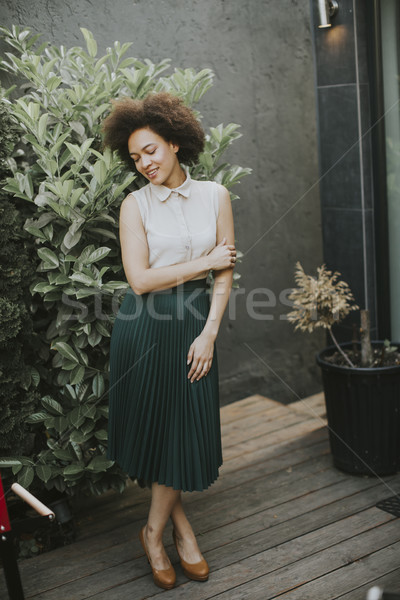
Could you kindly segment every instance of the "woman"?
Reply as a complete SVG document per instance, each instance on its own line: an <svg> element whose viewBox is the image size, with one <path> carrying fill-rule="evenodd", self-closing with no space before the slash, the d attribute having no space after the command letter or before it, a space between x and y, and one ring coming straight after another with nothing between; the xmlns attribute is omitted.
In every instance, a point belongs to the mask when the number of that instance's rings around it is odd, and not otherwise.
<svg viewBox="0 0 400 600"><path fill-rule="evenodd" d="M184 572L191 580L206 581L209 571L182 505L181 491L205 490L218 476L218 470L222 463L218 389L218 370L215 340L230 294L236 257L233 220L229 192L216 182L194 181L181 166L195 163L204 146L204 133L193 112L179 99L167 93L148 95L144 100L127 99L114 102L114 109L104 122L105 144L117 152L129 167L138 171L148 182L143 188L128 195L122 203L120 215L120 238L123 266L130 289L124 299L114 325L111 342L110 369L109 458L116 460L131 477L152 488L152 498L147 523L140 532L140 540L152 568L155 583L166 590L174 587L176 575L163 545L163 531L170 516L173 523L173 537ZM214 270L214 285L211 303L207 288L207 274Z"/></svg>

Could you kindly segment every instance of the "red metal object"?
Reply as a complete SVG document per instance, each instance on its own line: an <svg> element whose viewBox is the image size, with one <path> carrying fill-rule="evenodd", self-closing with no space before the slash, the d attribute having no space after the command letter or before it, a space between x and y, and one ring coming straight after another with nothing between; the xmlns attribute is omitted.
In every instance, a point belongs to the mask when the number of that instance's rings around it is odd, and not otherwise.
<svg viewBox="0 0 400 600"><path fill-rule="evenodd" d="M24 594L21 581L13 538L14 534L11 528L1 476L0 473L0 557L3 567L9 596L9 600L24 600ZM55 519L55 514L24 488L15 482L11 487L12 491L16 494L23 500L32 506L41 516L25 519L25 525L27 521L41 522L50 522ZM14 532L16 527L14 523Z"/></svg>
<svg viewBox="0 0 400 600"><path fill-rule="evenodd" d="M1 532L9 532L11 529L6 502L2 483L1 474L0 475L0 528Z"/></svg>

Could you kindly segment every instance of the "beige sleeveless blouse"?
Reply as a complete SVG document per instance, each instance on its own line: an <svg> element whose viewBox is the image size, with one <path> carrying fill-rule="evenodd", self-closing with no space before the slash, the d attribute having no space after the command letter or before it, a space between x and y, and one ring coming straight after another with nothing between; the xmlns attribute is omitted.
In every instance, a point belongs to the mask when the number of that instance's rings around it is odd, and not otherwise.
<svg viewBox="0 0 400 600"><path fill-rule="evenodd" d="M155 185L151 182L133 194L137 201L147 239L149 251L149 268L155 268L189 261L209 253L216 245L216 224L219 210L218 197L218 187L215 182L192 180L188 172L184 183L177 188L171 189L161 185ZM207 277L209 271L205 271L194 279L199 279Z"/></svg>

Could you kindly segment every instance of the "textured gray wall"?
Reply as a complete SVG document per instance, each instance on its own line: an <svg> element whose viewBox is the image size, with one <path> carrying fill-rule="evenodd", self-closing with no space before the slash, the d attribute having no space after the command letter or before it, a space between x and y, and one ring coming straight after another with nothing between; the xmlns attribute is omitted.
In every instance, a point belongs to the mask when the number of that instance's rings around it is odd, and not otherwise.
<svg viewBox="0 0 400 600"><path fill-rule="evenodd" d="M295 400L321 389L313 356L323 342L322 337L296 333L288 322L279 318L289 309L278 300L281 292L293 285L294 263L299 259L307 269L313 269L322 262L316 138L314 83L309 4L298 0L143 0L7 0L2 0L2 24L29 26L53 43L69 45L84 44L79 26L91 29L98 43L100 52L116 40L133 42L131 55L156 61L169 56L174 67L212 68L216 75L215 84L199 105L206 126L234 121L241 124L243 136L229 153L229 160L254 170L234 191L242 197L234 205L237 246L245 255L237 270L242 274L240 295L231 297L231 305L236 305L236 318L224 317L217 343L220 373L222 403L231 402L252 393L260 393L285 402ZM271 316L269 320L253 319L246 307L252 289L269 288L272 307L255 308L255 313ZM253 299L266 301L266 296L258 294Z"/></svg>

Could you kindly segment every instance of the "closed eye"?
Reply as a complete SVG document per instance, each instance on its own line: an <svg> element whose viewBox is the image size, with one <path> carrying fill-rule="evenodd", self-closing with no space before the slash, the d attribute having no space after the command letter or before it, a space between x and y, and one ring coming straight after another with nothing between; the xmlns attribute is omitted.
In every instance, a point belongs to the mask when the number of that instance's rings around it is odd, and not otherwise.
<svg viewBox="0 0 400 600"><path fill-rule="evenodd" d="M147 154L152 155L155 153L156 149L155 149L151 151L147 151ZM133 158L132 156L133 161L136 163L140 160L140 157L136 158Z"/></svg>

